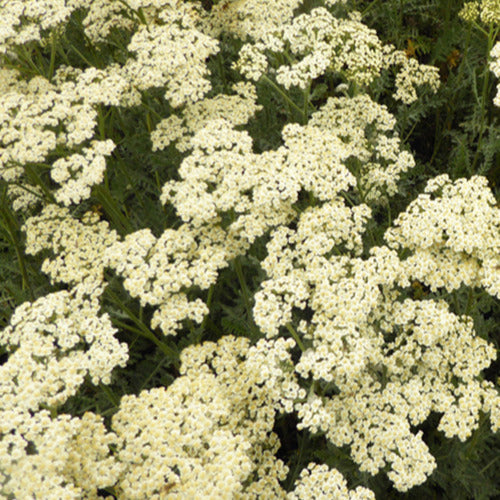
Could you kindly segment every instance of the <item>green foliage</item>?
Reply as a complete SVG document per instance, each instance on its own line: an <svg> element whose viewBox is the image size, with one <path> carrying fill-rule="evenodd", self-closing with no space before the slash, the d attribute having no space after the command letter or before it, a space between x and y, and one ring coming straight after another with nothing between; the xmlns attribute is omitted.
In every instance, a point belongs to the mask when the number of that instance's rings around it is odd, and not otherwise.
<svg viewBox="0 0 500 500"><path fill-rule="evenodd" d="M376 101L387 105L397 118L397 131L418 162L415 168L400 181L398 194L375 207L372 219L368 222L364 258L372 246L382 245L384 232L415 197L430 178L446 172L453 179L485 174L498 200L500 191L500 110L492 105L497 83L487 66L489 54L499 30L481 31L457 17L463 3L451 0L351 0L347 6L361 12L363 22L377 31L380 38L423 63L439 67L442 85L435 96L424 92L419 100L408 106L396 102L388 90L395 76L386 71L367 91ZM256 241L246 255L232 260L208 291L194 288L185 291L190 298L202 297L211 310L200 326L186 320L177 337L166 339L148 326L154 311L129 295L115 276L110 275L102 306L119 332L119 339L129 345L130 359L126 367L115 370L111 385L95 387L87 381L80 392L59 410L79 417L89 410L105 416L107 423L118 409L120 397L154 387L167 386L179 375L179 353L187 346L229 335L249 337L254 343L263 337L252 317L254 297L266 275L259 264L266 255L267 235ZM118 145L108 161L105 181L93 188L91 197L72 211L78 216L89 210L96 211L122 236L147 227L158 237L167 228L178 228L182 222L170 205L163 207L159 200L163 184L178 177L177 169L185 156L172 146L152 153L150 134L161 120L174 112L158 90L144 91L141 106L131 109L100 106L101 138L110 138ZM449 498L456 500L497 498L500 494L499 460L500 438L491 433L486 417L471 438L463 443L435 431L438 419L436 415L423 428L427 443L439 466L426 483L404 494L395 491L383 473L373 476L359 471L346 450L333 447L322 435L296 431L295 415L279 417L275 429L283 444L278 456L291 468L285 485L290 491L302 468L314 460L340 469L351 487L367 486L381 499ZM43 296L57 289L39 270L43 257L31 258L24 253L23 216L12 211L6 200L6 183L0 180L0 329L6 326L15 307ZM56 68L66 64L81 68L125 61L129 36L121 30L112 31L108 40L97 47L89 43L82 31L81 13L77 13L52 47L26 46L4 64L18 67L26 78L39 74L51 79ZM260 81L256 87L262 109L244 128L251 135L255 153L277 149L282 143L281 132L284 124L301 119L268 81ZM412 298L445 298L454 312L472 316L478 334L500 348L500 309L498 301L479 291L463 287L452 294L438 294L416 284ZM229 92L232 84L242 79L233 66L242 42L225 36L221 39L219 54L208 59L212 89L211 96ZM307 103L302 92L292 89L286 96L304 110L322 105L340 82L331 73L314 81ZM41 184L53 185L48 171L39 165L31 166ZM296 206L298 213L315 202L303 192ZM495 382L500 364L498 360L485 374L486 379ZM305 2L298 12L306 12L322 2ZM219 1L202 1L207 11ZM0 349L0 364L5 361L5 352ZM307 313L294 311L296 317Z"/></svg>

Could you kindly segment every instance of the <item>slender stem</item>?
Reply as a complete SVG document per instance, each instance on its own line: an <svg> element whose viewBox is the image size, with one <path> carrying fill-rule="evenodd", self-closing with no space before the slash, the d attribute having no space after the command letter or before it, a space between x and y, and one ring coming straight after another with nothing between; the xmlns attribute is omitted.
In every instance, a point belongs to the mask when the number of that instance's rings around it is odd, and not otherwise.
<svg viewBox="0 0 500 500"><path fill-rule="evenodd" d="M28 164L24 166L26 175L37 185L39 186L45 195L51 203L56 203L55 197L50 190L46 185L38 173L31 165Z"/></svg>
<svg viewBox="0 0 500 500"><path fill-rule="evenodd" d="M291 334L294 339L302 352L304 352L306 349L303 343L298 334L289 322L285 326Z"/></svg>
<svg viewBox="0 0 500 500"><path fill-rule="evenodd" d="M105 384L101 383L100 385L100 389L106 394L106 396L113 405L114 407L118 407L120 403L119 399L115 396L111 390Z"/></svg>
<svg viewBox="0 0 500 500"><path fill-rule="evenodd" d="M167 345L157 338L155 334L145 325L140 320L108 287L105 292L105 293L115 304L119 306L122 311L137 325L138 329L134 329L135 332L155 343L160 350L173 361L173 362L177 369L179 366L179 356L178 352ZM113 323L124 328L128 326L119 320L113 319Z"/></svg>
<svg viewBox="0 0 500 500"><path fill-rule="evenodd" d="M265 75L264 75L260 78L262 79L270 85L285 99L288 104L294 108L299 112L302 117L303 115L303 109L302 109L289 97L287 93L283 91L280 87Z"/></svg>
<svg viewBox="0 0 500 500"><path fill-rule="evenodd" d="M161 367L169 358L165 357L156 365L156 366L152 372L149 375L143 382L139 391L139 392L143 390L152 378Z"/></svg>
<svg viewBox="0 0 500 500"><path fill-rule="evenodd" d="M117 205L113 197L109 191L103 186L95 186L94 191L99 201L104 208L109 214L115 223L121 230L122 234L130 233L134 231L133 227L129 221L123 214L120 209Z"/></svg>
<svg viewBox="0 0 500 500"><path fill-rule="evenodd" d="M466 307L464 314L467 315L469 315L472 305L473 301L473 291L472 287L470 287L468 293L468 295Z"/></svg>
<svg viewBox="0 0 500 500"><path fill-rule="evenodd" d="M214 290L215 286L212 284L209 289L206 304L208 309L210 309L210 306L213 298ZM200 330L203 332L206 326L209 317L208 313L203 319L202 324L201 322Z"/></svg>
<svg viewBox="0 0 500 500"><path fill-rule="evenodd" d="M375 6L379 3L379 0L376 0L372 2L365 10L361 12L361 16L364 17L367 12L368 12Z"/></svg>
<svg viewBox="0 0 500 500"><path fill-rule="evenodd" d="M480 474L484 473L487 469L497 461L500 457L500 455L497 455L494 459L489 462L482 470L481 468Z"/></svg>
<svg viewBox="0 0 500 500"><path fill-rule="evenodd" d="M17 232L15 220L4 202L0 208L0 212L3 222L3 226L13 243L22 277L22 288L28 290L31 300L34 300L34 294L27 271L23 251L22 251L20 242L17 236Z"/></svg>
<svg viewBox="0 0 500 500"><path fill-rule="evenodd" d="M57 46L56 40L55 29L51 34L51 47L50 60L48 76L48 80L51 82L54 74L56 50Z"/></svg>
<svg viewBox="0 0 500 500"><path fill-rule="evenodd" d="M26 48L23 46L21 46L22 54L18 54L22 56L22 57L36 74L41 75L43 75L43 73L35 64L32 59L28 54Z"/></svg>
<svg viewBox="0 0 500 500"><path fill-rule="evenodd" d="M309 100L311 87L311 83L310 81L307 87L304 92L304 101L302 115L303 113L303 121L304 125L307 124L307 118L308 112Z"/></svg>
<svg viewBox="0 0 500 500"><path fill-rule="evenodd" d="M253 317L252 313L252 309L250 301L250 293L245 280L241 264L238 256L234 261L234 266L238 279L241 288L246 310L247 310L247 314L250 319Z"/></svg>
<svg viewBox="0 0 500 500"><path fill-rule="evenodd" d="M487 34L488 38L487 47L487 52L486 69L483 82L483 86L481 96L481 110L480 114L481 118L481 126L477 143L476 152L471 167L470 173L474 174L476 165L478 161L483 138L486 127L485 124L485 113L489 83L490 83L490 78L489 63L491 58L490 55L493 45L495 42L498 31L492 24Z"/></svg>
<svg viewBox="0 0 500 500"><path fill-rule="evenodd" d="M305 451L309 443L309 433L305 432L299 435L299 449L297 453L298 454L296 463L294 467L293 471L289 478L288 483L288 489L291 489L294 484L296 479L303 460L304 451Z"/></svg>

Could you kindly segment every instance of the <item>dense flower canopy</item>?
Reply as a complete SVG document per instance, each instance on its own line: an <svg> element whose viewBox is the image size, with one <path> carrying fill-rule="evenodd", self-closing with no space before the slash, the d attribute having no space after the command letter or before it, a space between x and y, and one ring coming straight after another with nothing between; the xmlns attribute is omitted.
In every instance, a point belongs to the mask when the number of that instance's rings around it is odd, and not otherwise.
<svg viewBox="0 0 500 500"><path fill-rule="evenodd" d="M419 119L418 100L434 98L444 78L439 69L382 40L347 0L327 0L309 5L299 0L221 0L217 2L170 0L0 0L0 222L12 241L23 279L22 300L6 299L13 311L0 333L0 498L60 498L183 499L375 499L375 493L343 471L340 455L363 477L382 475L401 494L428 481L439 465L424 429L432 425L443 439L467 441L479 428L500 431L500 393L488 370L497 365L497 345L478 320L493 310L492 299L500 299L500 208L487 176L476 172L461 179L443 172L428 179L420 195L407 187L423 167L407 141L408 128ZM466 2L460 18L490 35L487 73L500 79L500 6L497 0ZM35 261L46 278L23 295ZM323 453L307 455L305 437L323 445ZM500 83L492 103L500 107Z"/></svg>

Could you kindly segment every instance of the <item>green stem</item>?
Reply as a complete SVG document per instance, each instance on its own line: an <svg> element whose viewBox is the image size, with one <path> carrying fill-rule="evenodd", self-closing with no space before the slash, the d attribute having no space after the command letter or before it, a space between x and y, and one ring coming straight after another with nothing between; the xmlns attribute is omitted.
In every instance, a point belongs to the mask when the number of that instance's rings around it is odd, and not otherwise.
<svg viewBox="0 0 500 500"><path fill-rule="evenodd" d="M293 471L288 480L288 491L292 488L298 475L303 459L304 453L309 443L309 433L305 432L299 435L299 447L297 459L296 463L294 467Z"/></svg>
<svg viewBox="0 0 500 500"><path fill-rule="evenodd" d="M167 357L164 357L156 366L152 372L149 375L143 382L140 387L139 392L141 392L147 385L152 378L162 366L168 359Z"/></svg>
<svg viewBox="0 0 500 500"><path fill-rule="evenodd" d="M291 334L294 339L302 352L304 352L306 349L303 343L298 334L289 322L285 326Z"/></svg>
<svg viewBox="0 0 500 500"><path fill-rule="evenodd" d="M169 357L178 369L180 365L179 360L179 353L158 339L154 333L145 325L140 320L108 287L105 292L105 294L137 325L138 329L134 329L135 332L144 337L152 341L165 355ZM123 328L127 328L127 325L119 320L113 319L113 323Z"/></svg>
<svg viewBox="0 0 500 500"><path fill-rule="evenodd" d="M252 311L250 300L250 293L245 280L241 264L239 257L234 260L234 266L238 279L241 288L247 314L250 320L251 320L253 316Z"/></svg>
<svg viewBox="0 0 500 500"><path fill-rule="evenodd" d="M106 138L106 134L105 117L102 111L102 107L100 106L99 106L97 112L98 110L98 126L100 138L101 140L105 140Z"/></svg>
<svg viewBox="0 0 500 500"><path fill-rule="evenodd" d="M497 455L494 459L489 462L482 470L481 468L480 474L484 473L487 469L497 461L500 457L500 455Z"/></svg>
<svg viewBox="0 0 500 500"><path fill-rule="evenodd" d="M17 229L14 218L7 206L7 205L3 200L0 209L0 213L3 223L2 225L12 241L16 254L22 278L22 288L28 290L31 300L33 301L35 297L28 275L23 251L22 250L20 241L17 235L18 230Z"/></svg>
<svg viewBox="0 0 500 500"><path fill-rule="evenodd" d="M280 87L269 78L265 75L264 75L260 78L263 80L271 86L285 99L288 104L294 108L299 112L302 117L303 115L303 109L302 109L289 97L287 93L283 91Z"/></svg>
<svg viewBox="0 0 500 500"><path fill-rule="evenodd" d="M311 86L311 82L310 81L307 87L304 92L304 101L302 115L303 113L303 125L307 124L308 109Z"/></svg>
<svg viewBox="0 0 500 500"><path fill-rule="evenodd" d="M122 234L132 233L134 229L129 220L125 217L116 203L110 192L103 186L94 186L94 192L96 196L100 203L106 211L110 216Z"/></svg>
<svg viewBox="0 0 500 500"><path fill-rule="evenodd" d="M56 50L57 46L56 40L55 29L51 34L51 47L50 60L48 76L48 80L51 82L54 74Z"/></svg>
<svg viewBox="0 0 500 500"><path fill-rule="evenodd" d="M480 114L481 118L481 127L479 133L476 150L471 167L470 174L474 174L476 165L478 161L484 133L486 129L485 122L486 106L488 94L488 89L490 81L490 77L489 64L491 59L490 54L498 34L498 29L495 29L491 24L488 34L486 68L481 95L481 110Z"/></svg>
<svg viewBox="0 0 500 500"><path fill-rule="evenodd" d="M28 55L26 48L23 46L21 46L22 53L17 55L20 55L21 57L30 67L37 75L43 75L43 73L35 64L32 59L30 55Z"/></svg>
<svg viewBox="0 0 500 500"><path fill-rule="evenodd" d="M114 407L118 407L120 403L119 398L116 397L111 390L107 386L102 383L100 385L100 389L105 393L107 397Z"/></svg>
<svg viewBox="0 0 500 500"><path fill-rule="evenodd" d="M469 315L472 305L473 299L473 291L472 287L470 287L468 293L468 295L466 307L464 314L467 315Z"/></svg>
<svg viewBox="0 0 500 500"><path fill-rule="evenodd" d="M24 166L26 175L34 184L39 186L45 195L51 203L56 203L55 197L36 171L31 165L28 164Z"/></svg>
<svg viewBox="0 0 500 500"><path fill-rule="evenodd" d="M372 2L365 10L361 12L361 16L364 17L367 12L368 12L375 6L379 3L379 0L376 0Z"/></svg>
<svg viewBox="0 0 500 500"><path fill-rule="evenodd" d="M215 286L212 284L209 289L208 292L206 304L208 309L210 309L210 307L213 297ZM203 319L202 324L201 322L200 330L203 332L206 326L209 317L208 313Z"/></svg>

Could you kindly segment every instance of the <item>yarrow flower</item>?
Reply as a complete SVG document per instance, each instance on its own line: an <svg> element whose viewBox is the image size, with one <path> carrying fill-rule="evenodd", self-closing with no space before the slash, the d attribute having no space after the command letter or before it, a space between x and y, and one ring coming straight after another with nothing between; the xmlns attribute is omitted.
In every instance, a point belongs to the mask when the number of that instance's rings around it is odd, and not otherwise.
<svg viewBox="0 0 500 500"><path fill-rule="evenodd" d="M163 149L176 140L176 146L179 151L184 152L190 148L192 135L200 130L212 120L223 119L235 126L247 124L250 118L254 116L256 112L261 110L263 106L255 104L257 97L254 85L249 82L240 82L233 85L234 95L219 94L213 98L206 98L193 104L186 104L182 111L182 118L177 115L172 115L158 123L155 131L151 133L152 147L153 151Z"/></svg>
<svg viewBox="0 0 500 500"><path fill-rule="evenodd" d="M224 337L216 344L210 342L188 348L182 354L181 376L168 387L144 391L138 396L127 396L122 399L119 412L114 416L112 426L122 443L118 451L118 460L124 464L125 469L117 489L128 498L137 499L161 494L166 483L170 491L178 495L195 498L202 491L207 498L279 498L285 495L278 481L285 479L287 468L274 455L280 442L272 431L276 412L283 408L284 402L304 395L294 382L292 372L281 369L282 365L291 365L289 350L294 342L281 339L271 342L261 341L253 348L246 338Z"/></svg>
<svg viewBox="0 0 500 500"><path fill-rule="evenodd" d="M478 20L485 24L496 24L500 23L500 5L498 0L477 0L466 2L459 13L459 16L463 18L466 21L473 22Z"/></svg>
<svg viewBox="0 0 500 500"><path fill-rule="evenodd" d="M247 78L257 81L266 73L270 73L268 67L269 59L276 59L273 54L285 51L290 54L291 64L279 66L276 70L276 81L286 89L293 87L305 89L317 78L329 72L341 75L347 81L361 87L369 85L380 75L382 70L391 66L400 66L395 83L397 91L393 96L408 105L417 99L415 87L428 84L435 93L439 84L439 73L437 68L420 64L414 59L408 59L403 51L397 51L392 45L384 46L374 31L362 23L360 13L352 12L347 19L336 18L325 8L319 7L306 14L300 15L284 23L255 42L243 45L239 59L233 66Z"/></svg>
<svg viewBox="0 0 500 500"><path fill-rule="evenodd" d="M295 483L295 489L287 495L287 500L307 500L313 498L334 498L340 500L375 500L375 495L368 488L362 487L358 487L354 490L348 490L346 481L338 470L334 469L330 469L325 465L321 465L314 463L310 463L307 467L302 470L299 477Z"/></svg>
<svg viewBox="0 0 500 500"><path fill-rule="evenodd" d="M403 264L409 276L426 284L433 290L444 288L450 291L457 289L463 284L483 287L492 295L500 297L500 210L484 176L474 176L469 179L459 179L453 183L446 173L429 181L424 193L418 196L396 220L393 227L387 230L385 238L391 248L407 248L412 252L405 260Z"/></svg>
<svg viewBox="0 0 500 500"><path fill-rule="evenodd" d="M490 54L491 59L490 68L497 78L500 79L500 42L497 42L493 48ZM497 85L497 93L493 101L496 106L500 107L500 82Z"/></svg>
<svg viewBox="0 0 500 500"><path fill-rule="evenodd" d="M328 465L298 457L293 484L285 488L293 440L281 451L281 427L320 435L330 449L345 448L361 473L384 474L402 494L425 482L438 466L422 427L432 415L443 438L468 441L487 414L492 432L500 431L500 392L484 373L498 357L496 347L446 295L468 286L500 299L500 208L484 176L453 180L446 173L428 181L426 188L381 232L372 230L402 176L417 164L398 134L398 121L389 109L395 100L407 105L417 101L421 86L437 92L440 71L383 42L343 0L305 3L300 0L223 0L211 2L175 0L0 0L0 184L17 215L0 209L2 221L18 223L27 238L19 238L14 223L4 226L15 245L23 280L35 298L16 307L0 335L0 498L98 498L106 490L119 498L310 499L314 498L375 499L375 494L365 487L347 488L349 476ZM114 370L139 353L135 335L151 340L167 354L135 386L135 394L122 394L127 385L111 386ZM462 19L491 26L500 21L499 0L478 0L464 4ZM51 285L62 288L39 297L43 288L28 282L23 253L38 256ZM108 418L81 410L79 390L91 391L93 384L109 396ZM238 298L223 269L242 264L257 276L238 276L243 293ZM267 106L276 104L264 86L274 89L290 109L288 123ZM490 52L489 68L500 79L500 42ZM270 138L256 127L269 121L280 126ZM393 81L392 98L378 87ZM146 344L144 366L155 356ZM158 200L165 206L162 214L151 209ZM105 207L92 206L96 196ZM221 63L234 60L231 70ZM494 104L500 106L500 86Z"/></svg>
<svg viewBox="0 0 500 500"><path fill-rule="evenodd" d="M102 417L88 412L80 418L63 415L52 418L46 409L33 415L25 414L10 427L4 426L8 422L13 423L10 414L0 411L0 487L4 498L17 498L42 496L48 500L90 498L98 498L98 490L113 486L119 478L122 467L111 454L111 448L117 445L116 435L107 431Z"/></svg>
<svg viewBox="0 0 500 500"><path fill-rule="evenodd" d="M54 257L48 257L43 261L41 270L50 276L52 280L72 285L86 281L95 283L99 286L104 283L104 268L110 265L107 252L119 239L116 231L110 230L108 222L100 221L99 214L92 212L85 213L79 221L71 215L69 209L59 207L55 205L47 205L39 215L30 217L22 228L26 233L26 254L35 255L45 250L50 250Z"/></svg>
<svg viewBox="0 0 500 500"><path fill-rule="evenodd" d="M99 305L97 297L101 291L94 284L82 283L70 291L55 292L32 302L27 302L16 308L8 326L0 332L0 342L10 354L9 358L0 368L0 407L2 411L37 411L42 405L57 406L63 404L69 397L75 394L88 375L93 384L110 383L112 370L117 366L124 366L128 358L128 350L127 345L118 341L114 336L116 332L107 313L99 316Z"/></svg>

